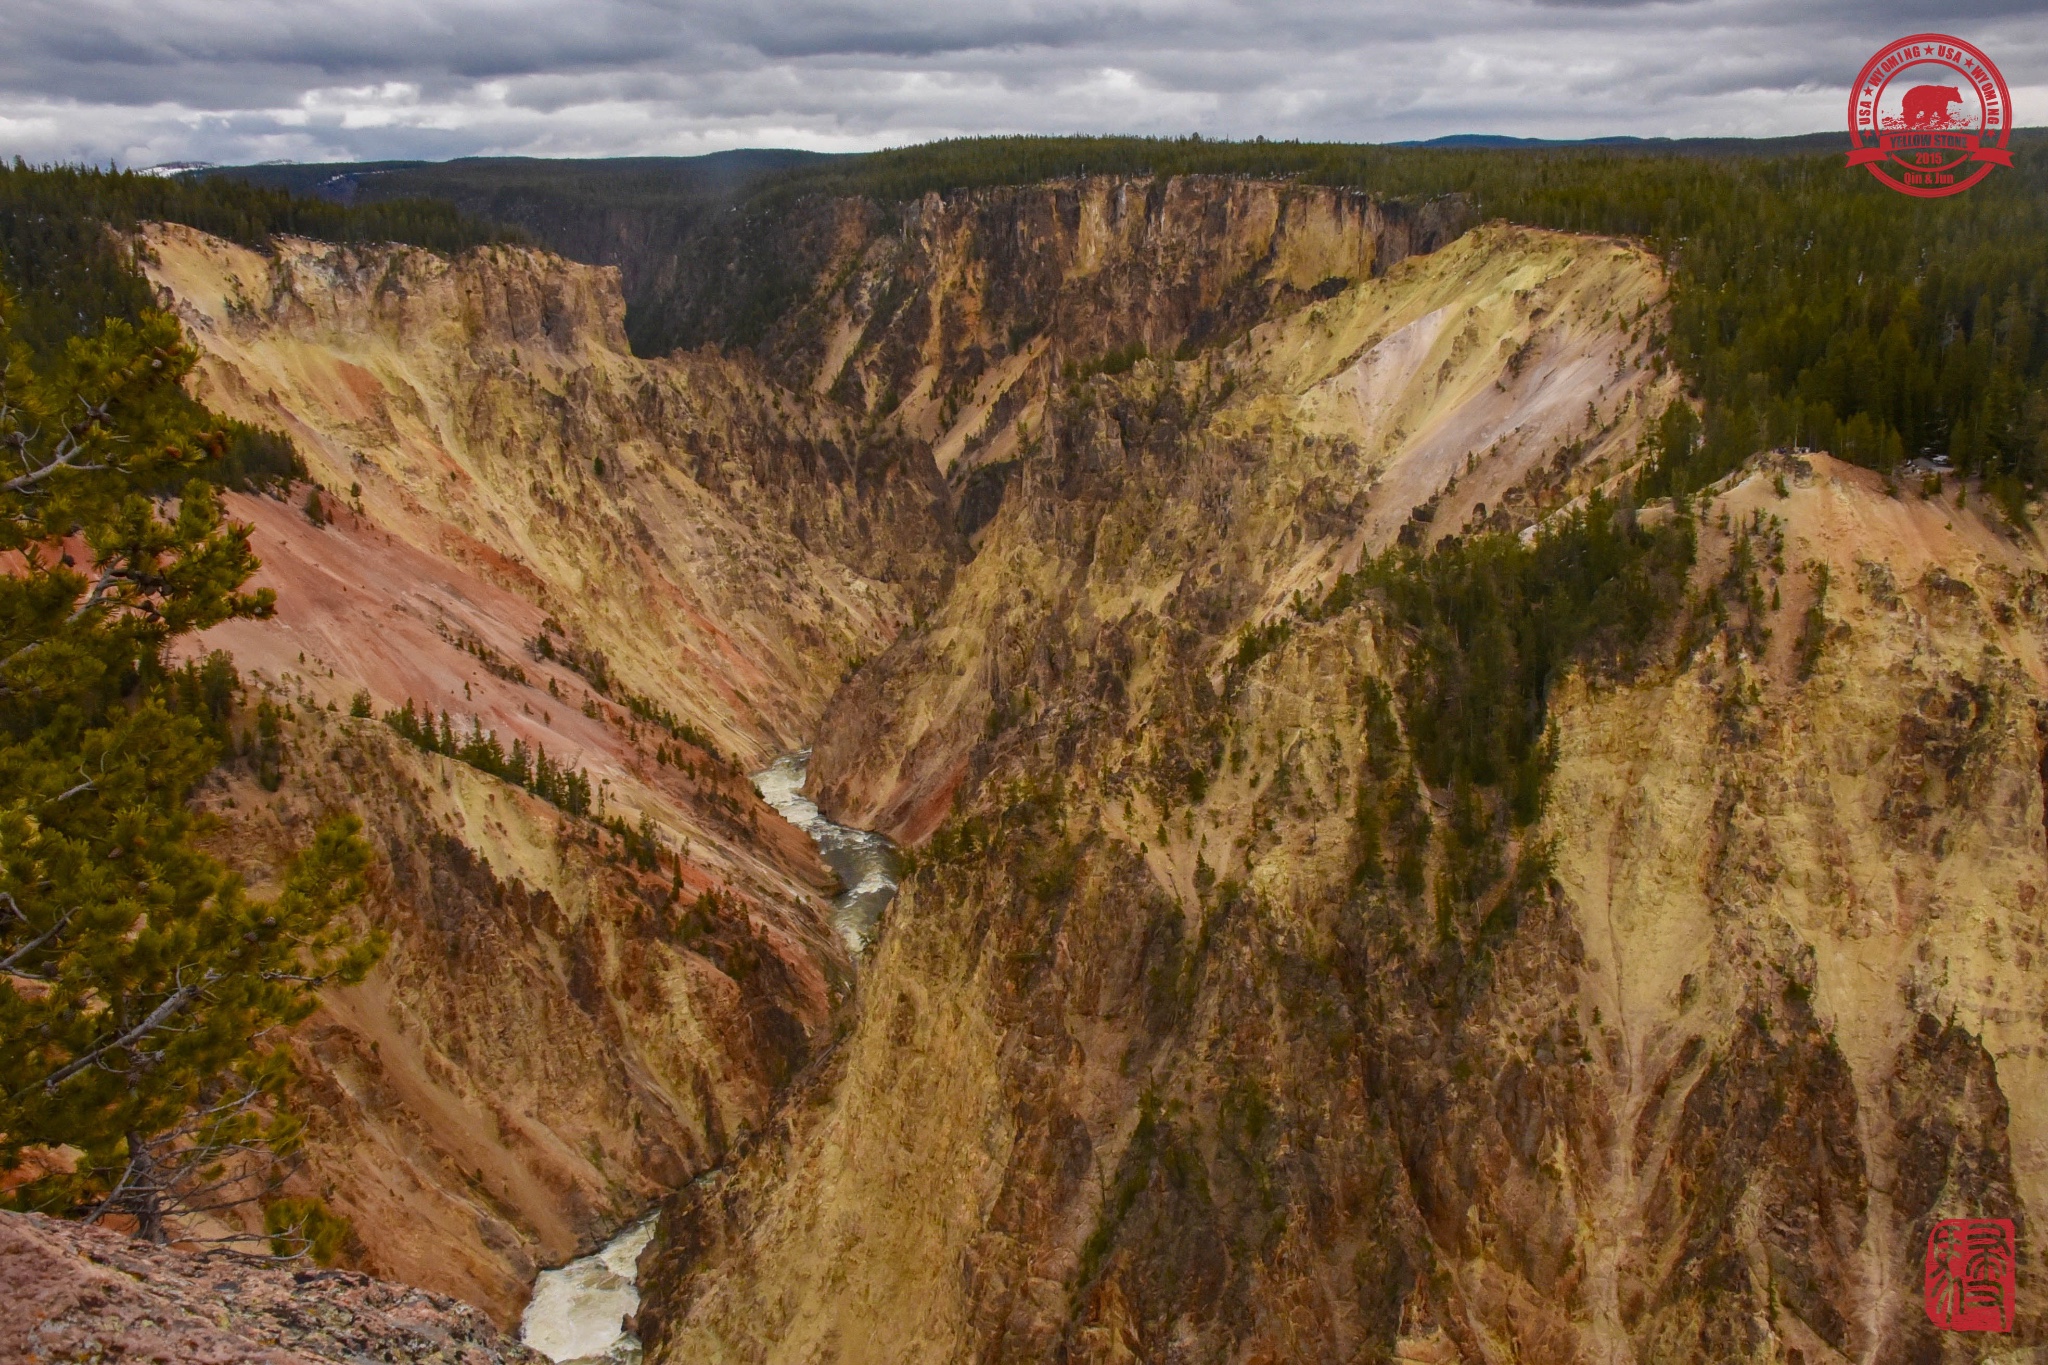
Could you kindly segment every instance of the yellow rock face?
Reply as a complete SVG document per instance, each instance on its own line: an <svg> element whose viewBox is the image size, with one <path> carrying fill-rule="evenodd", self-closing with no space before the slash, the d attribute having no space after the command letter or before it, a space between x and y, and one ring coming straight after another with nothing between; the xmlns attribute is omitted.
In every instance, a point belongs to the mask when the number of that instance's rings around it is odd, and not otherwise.
<svg viewBox="0 0 2048 1365"><path fill-rule="evenodd" d="M1190 446L1190 462L1151 463L1126 448L1100 458L1128 469L1125 495L1089 508L1090 526L1059 524L1057 503L998 517L944 605L879 668L862 675L823 729L815 778L829 805L850 821L921 839L941 818L1005 681L1002 635L1027 632L1048 601L1067 603L1089 624L1160 612L1169 599L1206 586L1189 578L1189 559L1214 552L1227 533L1232 568L1259 600L1232 605L1252 622L1284 610L1297 591L1315 596L1411 526L1425 542L1470 523L1518 526L1630 468L1644 429L1676 392L1674 380L1651 373L1646 347L1665 285L1653 262L1634 249L1561 235L1491 225L1336 295L1258 327L1236 345L1186 361L1142 362L1144 401L1173 408L1169 439ZM1229 489L1233 503L1227 528L1191 492L1203 480ZM1099 440L1123 447L1124 434L1068 427L1059 439L1082 447ZM1064 557L1084 535L1092 558L1079 580ZM1027 462L1021 480L1051 478Z"/></svg>
<svg viewBox="0 0 2048 1365"><path fill-rule="evenodd" d="M1397 677L1406 646L1372 605L1297 614L1366 553L1486 526L1517 530L1618 481L1676 388L1646 347L1663 322L1655 263L1626 244L1490 226L1317 301L1295 300L1230 347L1050 387L1042 426L948 597L845 688L827 715L813 773L827 808L926 842L863 982L859 1027L787 1113L789 1138L670 1204L643 1314L658 1360L1242 1360L1895 1360L1940 1351L1917 1301L1923 1238L1935 1216L2042 1216L2044 796L2039 732L2048 555L1971 503L1904 496L1823 455L1763 456L1702 503L1693 596L1656 666L1633 678L1577 674L1549 700L1559 751L1544 818L1500 853L1537 871L1528 902L1503 918L1441 889L1458 793L1421 793L1436 835L1413 896L1362 875L1356 811L1374 750L1374 685Z"/></svg>
<svg viewBox="0 0 2048 1365"><path fill-rule="evenodd" d="M2048 1107L2042 1103L2048 998L2037 967L2044 868L2042 758L2044 559L2039 544L1955 497L1888 496L1879 477L1819 455L1766 462L1732 481L1703 510L1709 525L1782 521L1783 564L1769 650L1759 664L1695 669L1665 681L1614 690L1573 689L1558 708L1562 746L1548 826L1559 840L1558 874L1581 919L1587 955L1579 997L1601 1013L1616 1127L1639 1135L1632 1160L1611 1156L1595 1226L1620 1247L1659 1229L1657 1180L1670 1181L1688 1154L1672 1152L1684 1089L1703 1070L1695 1038L1718 1046L1755 1006L1755 981L1777 977L1804 993L1852 1077L1854 1132L1836 1135L1860 1147L1868 1189L1868 1219L1840 1239L1849 1339L1884 1356L1913 1340L1928 1181L1942 1186L1943 1215L1967 1215L1985 1195L1909 1115L1927 1102L1900 1079L1935 1025L1971 1036L1975 1075L1958 1065L1944 1079L1963 1092L1993 1078L2008 1110L1995 1137L2026 1218L2038 1218L2048 1195ZM1619 1336L1631 1294L1656 1299L1657 1275L1640 1265L1597 1287L1603 1327ZM1806 678L1796 655L1805 615L1818 606L1823 645ZM1730 537L1709 532L1699 581L1722 570ZM1807 1339L1797 1312L1782 1310L1774 1324L1791 1345ZM1942 1108L1998 1101L1981 1093L1942 1098ZM1766 1237L1752 1230L1745 1250L1764 1257Z"/></svg>
<svg viewBox="0 0 2048 1365"><path fill-rule="evenodd" d="M910 460L873 468L847 417L772 385L744 366L701 355L643 362L627 352L615 273L530 251L490 248L451 261L425 251L283 241L271 259L176 225L144 234L145 267L185 321L204 355L193 392L219 412L289 432L321 487L399 543L507 588L577 632L627 686L676 712L749 761L799 745L849 661L878 652L945 561L933 487Z"/></svg>

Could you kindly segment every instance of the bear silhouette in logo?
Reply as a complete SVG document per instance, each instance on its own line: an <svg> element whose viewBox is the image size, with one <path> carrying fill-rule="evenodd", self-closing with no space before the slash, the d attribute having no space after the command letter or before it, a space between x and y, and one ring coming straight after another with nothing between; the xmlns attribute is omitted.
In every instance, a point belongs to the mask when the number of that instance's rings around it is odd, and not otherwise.
<svg viewBox="0 0 2048 1365"><path fill-rule="evenodd" d="M1948 126L1951 122L1948 106L1963 99L1958 87L1924 85L1911 88L1904 94L1902 107L1906 126L1910 128L1932 128Z"/></svg>

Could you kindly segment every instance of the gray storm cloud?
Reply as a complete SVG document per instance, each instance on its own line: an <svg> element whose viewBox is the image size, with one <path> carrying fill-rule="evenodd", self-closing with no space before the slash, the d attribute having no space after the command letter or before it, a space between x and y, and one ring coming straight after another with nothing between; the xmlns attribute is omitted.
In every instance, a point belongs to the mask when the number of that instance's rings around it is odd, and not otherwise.
<svg viewBox="0 0 2048 1365"><path fill-rule="evenodd" d="M893 4L788 0L709 4L683 0L12 0L0 54L0 152L32 159L146 165L172 160L348 159L506 153L546 155L685 154L756 144L850 150L970 133L1103 131L1383 141L1479 130L1529 136L1771 134L1829 129L1840 122L1847 83L1872 49L1925 28L1957 33L1989 51L2005 70L2023 123L2048 122L2048 14L2039 0L1768 4L1750 0L1444 0L1440 2L1258 5L1211 0L911 0Z"/></svg>

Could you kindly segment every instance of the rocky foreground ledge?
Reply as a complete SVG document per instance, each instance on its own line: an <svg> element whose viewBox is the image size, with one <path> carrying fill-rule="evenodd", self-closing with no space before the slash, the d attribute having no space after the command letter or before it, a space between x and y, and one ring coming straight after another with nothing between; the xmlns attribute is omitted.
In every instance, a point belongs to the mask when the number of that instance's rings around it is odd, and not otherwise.
<svg viewBox="0 0 2048 1365"><path fill-rule="evenodd" d="M223 1250L190 1253L141 1243L119 1233L33 1215L0 1213L0 1362L177 1362L181 1365L300 1365L313 1362L415 1362L442 1365L539 1365L543 1358L503 1336L479 1310L453 1299L347 1271L279 1266Z"/></svg>

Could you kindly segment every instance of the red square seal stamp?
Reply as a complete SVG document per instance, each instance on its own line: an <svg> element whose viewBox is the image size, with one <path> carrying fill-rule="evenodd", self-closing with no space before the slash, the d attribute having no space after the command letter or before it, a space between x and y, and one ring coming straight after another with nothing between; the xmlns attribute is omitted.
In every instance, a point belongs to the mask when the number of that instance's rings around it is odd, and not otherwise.
<svg viewBox="0 0 2048 1365"><path fill-rule="evenodd" d="M2013 1328L2016 1290L2015 1226L2010 1219L1954 1218L1938 1220L1930 1229L1925 1260L1924 1303L1929 1320L1938 1328L1956 1331L2008 1332Z"/></svg>

